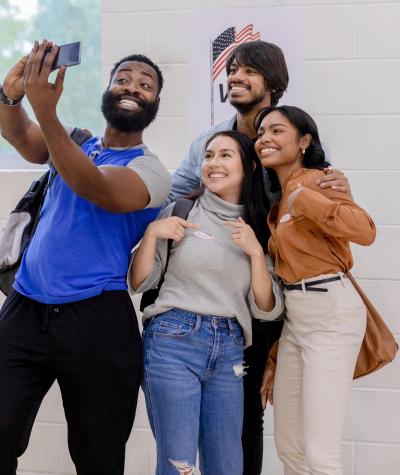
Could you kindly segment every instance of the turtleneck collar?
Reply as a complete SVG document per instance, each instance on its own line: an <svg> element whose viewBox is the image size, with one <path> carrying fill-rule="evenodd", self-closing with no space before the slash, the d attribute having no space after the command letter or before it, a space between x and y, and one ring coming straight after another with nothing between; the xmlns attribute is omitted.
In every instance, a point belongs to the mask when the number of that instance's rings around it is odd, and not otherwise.
<svg viewBox="0 0 400 475"><path fill-rule="evenodd" d="M219 217L223 219L236 219L243 215L244 211L244 206L239 204L231 203L223 200L215 194L211 192L205 187L204 193L198 198L202 206L209 211L215 214Z"/></svg>

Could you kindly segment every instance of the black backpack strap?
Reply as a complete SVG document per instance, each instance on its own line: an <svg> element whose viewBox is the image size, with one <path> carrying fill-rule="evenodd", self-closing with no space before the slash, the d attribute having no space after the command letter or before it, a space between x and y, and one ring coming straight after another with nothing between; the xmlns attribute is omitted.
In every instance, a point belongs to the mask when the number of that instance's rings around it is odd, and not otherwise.
<svg viewBox="0 0 400 475"><path fill-rule="evenodd" d="M171 216L176 216L186 220L195 202L191 199L185 198L177 198L171 214ZM160 280L159 287L160 287L164 279L164 275L166 271L168 265L171 249L172 249L173 241L172 239L168 239L168 247L166 263L164 272Z"/></svg>
<svg viewBox="0 0 400 475"><path fill-rule="evenodd" d="M90 131L76 127L75 127L70 135L71 139L79 146L80 146L90 138L92 137L92 135Z"/></svg>
<svg viewBox="0 0 400 475"><path fill-rule="evenodd" d="M158 296L161 287L163 283L165 274L167 269L170 255L173 243L173 239L169 239L167 246L167 255L165 267L158 284L157 288L148 290L142 294L140 305L140 311L143 312L146 307L154 303ZM194 200L187 198L178 198L172 210L171 216L176 216L186 220L194 204Z"/></svg>

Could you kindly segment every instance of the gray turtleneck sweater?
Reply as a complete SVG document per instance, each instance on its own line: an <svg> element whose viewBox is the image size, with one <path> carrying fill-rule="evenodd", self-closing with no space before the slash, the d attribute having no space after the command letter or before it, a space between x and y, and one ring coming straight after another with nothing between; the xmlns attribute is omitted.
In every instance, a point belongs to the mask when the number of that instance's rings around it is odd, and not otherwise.
<svg viewBox="0 0 400 475"><path fill-rule="evenodd" d="M271 321L281 318L284 308L282 293L272 269L271 261L266 257L273 280L273 290L275 297L275 308L269 312L262 311L256 306L251 286L251 271L250 258L237 246L231 241L231 229L223 224L224 221L234 220L243 215L243 206L226 202L207 190L196 200L188 218L190 222L201 225L199 230L187 229L184 238L178 243L173 244L167 269L157 301L144 310L143 321L173 308L177 308L200 314L232 318L236 317L242 327L245 338L245 346L251 345L251 317L267 321ZM136 291L138 293L157 287L165 266L167 254L167 239L157 241L155 262L151 273ZM162 213L159 218L170 217L174 204L170 204Z"/></svg>

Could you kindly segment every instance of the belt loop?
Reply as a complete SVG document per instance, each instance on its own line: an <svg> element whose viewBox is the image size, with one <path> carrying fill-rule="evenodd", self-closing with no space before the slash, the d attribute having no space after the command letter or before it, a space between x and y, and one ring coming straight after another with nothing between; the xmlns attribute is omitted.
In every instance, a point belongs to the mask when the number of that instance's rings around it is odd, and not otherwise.
<svg viewBox="0 0 400 475"><path fill-rule="evenodd" d="M201 323L202 318L201 315L198 314L196 317L196 321L194 331L196 332L200 329Z"/></svg>
<svg viewBox="0 0 400 475"><path fill-rule="evenodd" d="M235 326L234 323L234 319L232 318L227 318L228 327L229 329L229 333L230 335L234 335Z"/></svg>
<svg viewBox="0 0 400 475"><path fill-rule="evenodd" d="M340 278L341 282L344 288L345 287L347 286L347 282L345 281L345 277L343 272L338 272L338 274Z"/></svg>
<svg viewBox="0 0 400 475"><path fill-rule="evenodd" d="M301 286L303 294L306 294L307 290L306 289L305 281L303 278L301 281Z"/></svg>

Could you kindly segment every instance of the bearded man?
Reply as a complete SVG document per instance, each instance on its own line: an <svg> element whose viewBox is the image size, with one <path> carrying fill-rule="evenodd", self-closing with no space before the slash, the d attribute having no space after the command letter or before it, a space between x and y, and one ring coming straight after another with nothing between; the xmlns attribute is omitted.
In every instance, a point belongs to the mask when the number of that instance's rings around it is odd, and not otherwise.
<svg viewBox="0 0 400 475"><path fill-rule="evenodd" d="M79 148L70 137L72 130L63 126L57 115L57 105L63 90L65 67L59 70L54 84L49 82L49 75L58 47L45 40L35 44L30 55L23 58L9 71L0 90L0 127L2 136L29 162L43 164L51 157L52 176L35 233L23 257L12 291L0 311L0 474L16 475L17 459L26 449L34 420L43 398L56 379L59 383L68 427L68 443L72 459L79 475L124 475L125 446L133 424L142 372L141 341L134 309L127 292L126 277L131 250L141 238L148 223L154 219L169 190L170 178L168 171L142 142L143 131L154 119L157 113L163 81L160 69L144 55L132 55L117 62L111 72L109 86L103 96L102 111L107 123L103 137L91 137ZM26 94L38 123L31 121L20 102Z"/></svg>

